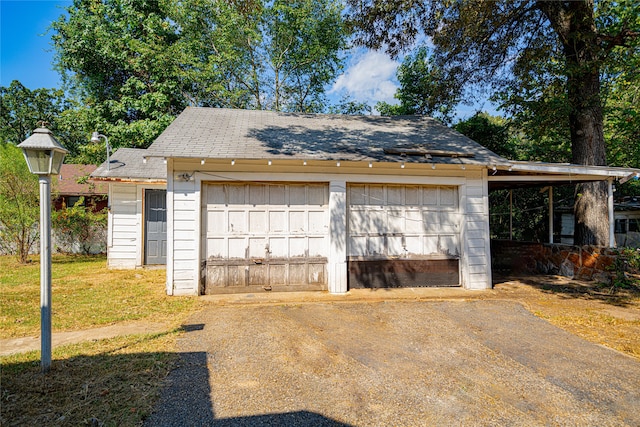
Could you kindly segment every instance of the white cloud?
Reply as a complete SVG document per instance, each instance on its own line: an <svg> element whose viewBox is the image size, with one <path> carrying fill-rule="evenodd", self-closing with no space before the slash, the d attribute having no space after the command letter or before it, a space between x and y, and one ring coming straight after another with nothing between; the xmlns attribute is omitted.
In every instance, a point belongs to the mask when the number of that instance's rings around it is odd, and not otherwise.
<svg viewBox="0 0 640 427"><path fill-rule="evenodd" d="M372 106L379 101L385 101L389 103L398 103L393 97L398 87L396 73L399 63L383 53L376 51L360 51L354 53L350 60L350 64L344 73L338 77L335 83L328 92L329 95L340 95L347 94L358 101L367 103Z"/></svg>

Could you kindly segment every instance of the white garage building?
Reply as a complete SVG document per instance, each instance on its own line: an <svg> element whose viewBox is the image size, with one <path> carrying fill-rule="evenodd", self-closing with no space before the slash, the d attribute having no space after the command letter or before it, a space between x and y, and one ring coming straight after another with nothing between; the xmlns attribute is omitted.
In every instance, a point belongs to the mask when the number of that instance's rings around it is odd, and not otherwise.
<svg viewBox="0 0 640 427"><path fill-rule="evenodd" d="M459 286L469 289L491 288L488 191L491 180L502 186L510 179L546 182L588 180L624 177L629 171L565 165L560 171L556 166L513 162L501 157L433 119L420 117L343 116L295 114L258 111L204 108L187 108L147 150L119 150L112 158L110 172L103 164L92 176L111 182L109 265L117 268L166 263L168 294L187 294L297 290L326 290L339 294L358 287Z"/></svg>

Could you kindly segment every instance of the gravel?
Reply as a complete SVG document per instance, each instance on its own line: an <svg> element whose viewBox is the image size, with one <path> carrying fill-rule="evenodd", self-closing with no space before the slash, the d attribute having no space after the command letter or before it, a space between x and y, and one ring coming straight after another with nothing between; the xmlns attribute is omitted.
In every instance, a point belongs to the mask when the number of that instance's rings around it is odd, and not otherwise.
<svg viewBox="0 0 640 427"><path fill-rule="evenodd" d="M513 426L557 425L640 426L640 362L626 355L585 341L530 314L518 303L507 301L396 301L368 303L321 303L223 306L212 304L189 320L188 331L178 344L181 355L180 363L171 373L155 412L146 420L146 426L269 426L273 425L324 426L508 425Z"/></svg>

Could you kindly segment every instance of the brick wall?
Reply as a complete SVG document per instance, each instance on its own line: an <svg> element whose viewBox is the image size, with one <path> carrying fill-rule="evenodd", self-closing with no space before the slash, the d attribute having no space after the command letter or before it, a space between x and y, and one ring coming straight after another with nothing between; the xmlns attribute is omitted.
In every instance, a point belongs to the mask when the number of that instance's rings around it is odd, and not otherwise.
<svg viewBox="0 0 640 427"><path fill-rule="evenodd" d="M495 273L510 274L548 274L559 275L584 280L594 280L605 283L609 283L614 272L610 268L615 262L617 254L615 249L592 246L579 246L560 244L552 244L503 240L491 240L492 269Z"/></svg>

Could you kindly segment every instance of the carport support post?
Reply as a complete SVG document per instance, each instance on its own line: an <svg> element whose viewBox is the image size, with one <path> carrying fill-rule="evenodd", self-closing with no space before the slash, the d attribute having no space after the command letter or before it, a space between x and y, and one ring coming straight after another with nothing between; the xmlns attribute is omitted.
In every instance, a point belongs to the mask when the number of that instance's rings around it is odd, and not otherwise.
<svg viewBox="0 0 640 427"><path fill-rule="evenodd" d="M548 192L549 202L549 237L549 243L553 245L554 229L554 222L553 199L553 186L549 186Z"/></svg>
<svg viewBox="0 0 640 427"><path fill-rule="evenodd" d="M609 177L608 182L608 206L609 228L609 247L612 248L616 247L615 236L615 223L614 208L613 185L613 179Z"/></svg>
<svg viewBox="0 0 640 427"><path fill-rule="evenodd" d="M330 250L328 264L328 289L330 293L347 293L347 271L346 252L347 230L347 211L346 188L346 181L330 181L330 187L329 199L330 227L329 232Z"/></svg>

